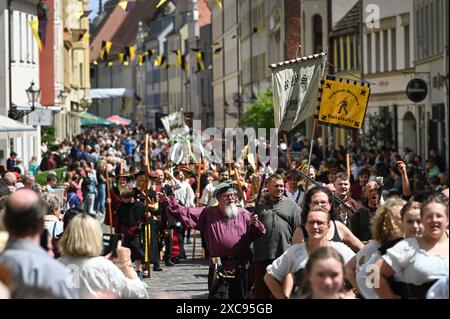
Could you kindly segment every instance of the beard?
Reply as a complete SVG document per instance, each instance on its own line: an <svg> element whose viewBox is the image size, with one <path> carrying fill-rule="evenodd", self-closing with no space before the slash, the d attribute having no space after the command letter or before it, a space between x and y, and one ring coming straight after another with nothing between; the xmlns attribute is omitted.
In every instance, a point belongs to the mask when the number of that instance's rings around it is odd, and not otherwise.
<svg viewBox="0 0 450 319"><path fill-rule="evenodd" d="M232 203L233 204L227 204L224 209L224 212L225 216L232 219L236 217L238 212L238 206L237 208L236 204Z"/></svg>

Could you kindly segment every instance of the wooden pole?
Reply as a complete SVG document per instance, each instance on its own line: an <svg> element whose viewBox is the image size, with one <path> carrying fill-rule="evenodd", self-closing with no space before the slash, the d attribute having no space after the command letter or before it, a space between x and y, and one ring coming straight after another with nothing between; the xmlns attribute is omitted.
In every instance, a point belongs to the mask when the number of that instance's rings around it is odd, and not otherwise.
<svg viewBox="0 0 450 319"><path fill-rule="evenodd" d="M113 223L112 216L111 202L110 187L109 179L108 164L106 164L106 169L105 167L106 173L106 183L107 201L108 214L109 220L110 231L111 235L113 233L112 228Z"/></svg>
<svg viewBox="0 0 450 319"><path fill-rule="evenodd" d="M311 163L312 154L313 148L314 138L318 122L318 120L319 119L315 118L313 124L310 142L310 148L309 155L308 159L307 170L306 174L309 176L310 169ZM308 188L309 184L309 181L306 181L305 186L305 193Z"/></svg>
<svg viewBox="0 0 450 319"><path fill-rule="evenodd" d="M293 167L292 166L292 159L290 151L290 149L289 145L287 132L284 132L284 141L286 145L287 157L289 165L289 168Z"/></svg>
<svg viewBox="0 0 450 319"><path fill-rule="evenodd" d="M202 156L201 159L199 163L198 163L197 182L197 191L196 193L198 194L196 200L196 207L199 207L200 205L200 182L202 170ZM197 230L193 229L193 244L192 255L192 259L195 259L196 243L196 231Z"/></svg>
<svg viewBox="0 0 450 319"><path fill-rule="evenodd" d="M242 187L240 179L240 175L239 177L238 173L236 166L234 169L235 175L237 179L237 182L239 190L240 195L244 203L244 206L245 208L246 200Z"/></svg>
<svg viewBox="0 0 450 319"><path fill-rule="evenodd" d="M145 160L146 184L145 191L144 195L146 200L146 225L145 233L146 239L145 241L147 245L146 244L147 254L147 265L148 277L151 278L151 226L150 222L151 216L149 217L147 216L149 213L149 201L147 192L148 192L149 177L150 173L148 155L148 134L146 134L145 137Z"/></svg>

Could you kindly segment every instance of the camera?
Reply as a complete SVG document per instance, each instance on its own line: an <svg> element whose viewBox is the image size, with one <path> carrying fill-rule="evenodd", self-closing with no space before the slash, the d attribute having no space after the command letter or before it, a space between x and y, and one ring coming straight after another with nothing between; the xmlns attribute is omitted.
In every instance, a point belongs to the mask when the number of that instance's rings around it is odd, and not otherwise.
<svg viewBox="0 0 450 319"><path fill-rule="evenodd" d="M123 241L123 235L121 234L114 234L104 233L103 236L102 240L103 246L103 251L102 255L104 256L112 252L112 257L117 257L117 245L119 240Z"/></svg>

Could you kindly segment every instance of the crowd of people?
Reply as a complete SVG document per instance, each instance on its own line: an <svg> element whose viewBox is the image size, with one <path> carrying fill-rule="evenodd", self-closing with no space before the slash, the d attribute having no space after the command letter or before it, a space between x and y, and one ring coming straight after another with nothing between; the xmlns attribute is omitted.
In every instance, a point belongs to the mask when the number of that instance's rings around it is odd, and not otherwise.
<svg viewBox="0 0 450 319"><path fill-rule="evenodd" d="M248 153L230 163L184 163L176 165L170 161L171 142L165 132L149 132L141 125L100 129L86 129L84 133L51 146L43 145L43 157L39 164L34 156L27 167L12 151L5 167L0 168L0 293L2 297L21 298L148 298L147 285L143 280L152 271L163 271L165 267L175 267L188 258L184 247L199 230L203 254L209 264L208 285L210 299L240 299L299 298L303 299L384 298L448 298L448 171L433 150L425 161L405 147L401 153L390 144L367 150L353 142L348 148L322 149L315 147L310 165L306 161L307 156L287 156L280 146L280 158L276 171L257 160L251 163ZM294 138L288 149L294 153L308 155L308 140ZM113 235L120 234L112 251L104 252L105 228ZM345 164L349 153L350 165Z"/></svg>

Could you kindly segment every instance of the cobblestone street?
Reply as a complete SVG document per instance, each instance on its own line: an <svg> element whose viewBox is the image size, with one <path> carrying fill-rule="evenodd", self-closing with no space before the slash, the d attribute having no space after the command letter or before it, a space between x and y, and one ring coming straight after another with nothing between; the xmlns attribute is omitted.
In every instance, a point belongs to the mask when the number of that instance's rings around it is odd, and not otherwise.
<svg viewBox="0 0 450 319"><path fill-rule="evenodd" d="M185 247L188 260L183 260L178 264L172 267L168 267L164 265L164 261L161 261L162 272L151 272L151 278L145 278L144 280L147 284L149 288L149 295L151 299L206 299L208 294L207 283L208 267L207 260L201 257L201 240L199 235L196 241L196 258L192 260L192 244L186 244Z"/></svg>

